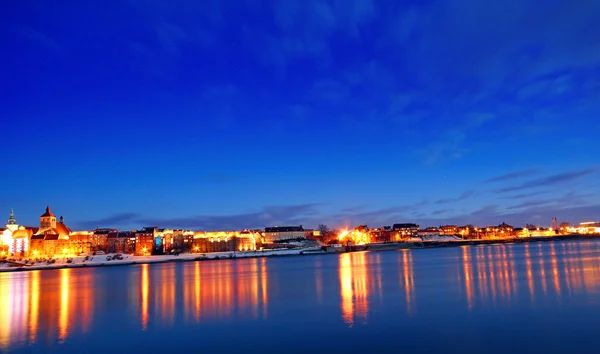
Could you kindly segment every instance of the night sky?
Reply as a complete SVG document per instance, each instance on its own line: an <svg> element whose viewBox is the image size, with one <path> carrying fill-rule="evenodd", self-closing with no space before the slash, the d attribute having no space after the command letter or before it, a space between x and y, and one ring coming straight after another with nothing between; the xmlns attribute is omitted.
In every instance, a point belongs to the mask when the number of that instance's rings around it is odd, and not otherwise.
<svg viewBox="0 0 600 354"><path fill-rule="evenodd" d="M550 224L552 217L573 222L600 220L600 150L598 140L600 124L600 0L563 1L398 0L290 0L114 1L110 0L62 1L4 0L0 14L0 37L3 49L0 58L1 175L0 216L5 219L14 207L18 222L35 227L47 204L74 230L99 227L136 228L151 226L212 230L250 228L287 224L376 227L397 222L416 222L428 227L443 224Z"/></svg>

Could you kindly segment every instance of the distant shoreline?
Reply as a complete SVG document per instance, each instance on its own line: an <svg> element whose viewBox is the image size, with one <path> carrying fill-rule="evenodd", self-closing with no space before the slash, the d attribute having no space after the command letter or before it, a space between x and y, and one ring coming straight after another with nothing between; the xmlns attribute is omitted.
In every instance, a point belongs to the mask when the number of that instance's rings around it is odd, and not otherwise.
<svg viewBox="0 0 600 354"><path fill-rule="evenodd" d="M187 253L176 256L172 255L137 256L127 255L121 260L106 260L106 257L113 254L96 255L91 256L92 260L86 262L82 262L83 256L73 257L66 257L77 261L74 263L63 263L61 257L54 258L62 263L52 264L12 266L0 267L0 273L5 272L12 272L65 269L72 269L123 266L142 264L150 264L203 261L235 259L259 258L274 257L295 256L302 255L306 252L318 252L317 254L327 254L327 252L319 252L319 248L309 247L311 248L304 248L280 250L256 251L235 252L195 253Z"/></svg>
<svg viewBox="0 0 600 354"><path fill-rule="evenodd" d="M293 256L334 254L363 251L372 252L395 251L403 249L422 249L500 244L506 244L540 242L550 242L574 240L600 240L600 235L588 235L574 234L569 235L531 237L521 237L504 239L437 241L405 242L390 242L348 246L335 250L331 246L324 250L314 247L282 250L211 253L203 254L188 253L177 256L169 255L145 256L128 256L122 260L100 260L76 263L66 263L26 266L0 267L0 272L15 272L45 270L71 269L123 266L143 264L150 264L223 260ZM97 255L92 258L102 258L109 255ZM84 257L71 257L75 259Z"/></svg>

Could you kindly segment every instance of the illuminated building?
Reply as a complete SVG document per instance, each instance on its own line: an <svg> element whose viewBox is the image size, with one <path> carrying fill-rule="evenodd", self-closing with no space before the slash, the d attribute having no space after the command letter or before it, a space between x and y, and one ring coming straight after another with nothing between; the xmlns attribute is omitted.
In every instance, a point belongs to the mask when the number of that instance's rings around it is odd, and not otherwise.
<svg viewBox="0 0 600 354"><path fill-rule="evenodd" d="M373 228L368 230L370 241L371 243L378 242L388 242L391 240L392 230L391 232L391 227L387 226L385 226L381 228Z"/></svg>
<svg viewBox="0 0 600 354"><path fill-rule="evenodd" d="M256 239L260 236L253 231L249 230L244 230L240 232L234 231L200 232L195 232L192 247L192 252L199 252L203 253L214 252L249 251L256 250Z"/></svg>
<svg viewBox="0 0 600 354"><path fill-rule="evenodd" d="M592 234L593 233L600 233L600 222L582 222L581 224L580 222L579 232L582 233Z"/></svg>
<svg viewBox="0 0 600 354"><path fill-rule="evenodd" d="M528 228L515 228L514 231L518 237L531 237L531 234Z"/></svg>
<svg viewBox="0 0 600 354"><path fill-rule="evenodd" d="M59 239L63 239L67 240L72 232L64 223L64 218L61 216L58 223L57 223L55 215L51 211L49 206L48 206L45 213L40 217L40 226L39 230L34 234L39 235L43 234L46 235L57 235Z"/></svg>
<svg viewBox="0 0 600 354"><path fill-rule="evenodd" d="M21 226L17 230L12 233L12 241L9 247L9 252L14 255L23 257L29 255L30 247L30 241L32 234L33 236L34 229Z"/></svg>
<svg viewBox="0 0 600 354"><path fill-rule="evenodd" d="M498 231L500 232L501 236L512 236L514 233L514 227L508 224L504 223L503 223L498 226Z"/></svg>
<svg viewBox="0 0 600 354"><path fill-rule="evenodd" d="M62 215L57 223L56 217L52 212L48 206L45 213L40 216L40 228L34 231L30 237L32 255L40 257L46 256L51 257L56 255L61 256L71 256L82 253L88 253L90 250L90 233L86 232L73 232L70 228L65 225Z"/></svg>
<svg viewBox="0 0 600 354"><path fill-rule="evenodd" d="M13 237L12 239L13 232L17 230L18 226L15 219L13 210L11 208L10 216L5 228L0 228L0 250L2 256L7 256L10 252L10 246L13 242Z"/></svg>
<svg viewBox="0 0 600 354"><path fill-rule="evenodd" d="M40 226L39 230L34 235L43 235L47 236L47 239L68 240L70 235L72 232L64 223L64 218L61 216L58 223L56 217L51 211L49 206L48 206L45 213L40 216ZM49 238L48 236L54 236Z"/></svg>
<svg viewBox="0 0 600 354"><path fill-rule="evenodd" d="M264 240L265 243L271 243L281 241L291 240L298 239L305 239L305 231L301 225L299 226L289 226L277 227L279 226L271 227L265 227Z"/></svg>
<svg viewBox="0 0 600 354"><path fill-rule="evenodd" d="M12 232L16 231L18 229L18 225L15 218L14 214L14 210L13 212L12 208L9 216L9 220L8 220L6 225L6 229Z"/></svg>
<svg viewBox="0 0 600 354"><path fill-rule="evenodd" d="M0 239L0 252L5 252L5 255L12 255L20 257L28 256L31 248L30 241L32 234L36 232L38 229L23 226L19 226L15 218L13 209L11 210L9 218L6 225L6 228L1 230Z"/></svg>
<svg viewBox="0 0 600 354"><path fill-rule="evenodd" d="M160 248L162 251L162 237L156 237L158 227L144 227L143 229L135 232L135 255L145 255L145 256L153 254L153 250ZM158 240L159 245L155 247L156 240Z"/></svg>
<svg viewBox="0 0 600 354"><path fill-rule="evenodd" d="M464 239L473 238L473 237L477 238L481 238L481 229L475 228L473 226L469 225L464 225L466 226L461 226L457 227L458 235L459 236Z"/></svg>
<svg viewBox="0 0 600 354"><path fill-rule="evenodd" d="M582 222L579 226L575 227L570 225L566 223L561 224L560 233L581 234L600 234L600 222Z"/></svg>
<svg viewBox="0 0 600 354"><path fill-rule="evenodd" d="M514 227L505 223L503 223L497 226L489 226L482 228L476 228L473 230L478 239L504 238L518 236L521 229L519 231L515 231Z"/></svg>
<svg viewBox="0 0 600 354"><path fill-rule="evenodd" d="M418 231L419 231L419 225L412 223L402 223L398 224L394 224L392 227L393 231L397 234L400 239L408 238L416 236Z"/></svg>
<svg viewBox="0 0 600 354"><path fill-rule="evenodd" d="M68 249L71 254L82 254L82 253L86 254L91 252L91 244L90 239L93 233L85 231L78 232L72 232L69 238L69 244Z"/></svg>
<svg viewBox="0 0 600 354"><path fill-rule="evenodd" d="M101 229L97 228L92 233L90 239L91 247L92 251L101 251L108 252L108 238L109 234L117 234L117 229L105 228Z"/></svg>
<svg viewBox="0 0 600 354"><path fill-rule="evenodd" d="M443 225L445 226L440 226L439 230L441 235L457 235L459 234L458 227L455 225Z"/></svg>
<svg viewBox="0 0 600 354"><path fill-rule="evenodd" d="M159 243L162 248L155 250L156 254L168 253L171 249L175 243L174 230L172 229L167 229L163 228L159 229L157 227L155 238L160 238Z"/></svg>
<svg viewBox="0 0 600 354"><path fill-rule="evenodd" d="M110 233L107 237L107 249L109 253L128 253L127 243L128 239L133 236L130 232L124 231L126 232L116 232Z"/></svg>
<svg viewBox="0 0 600 354"><path fill-rule="evenodd" d="M440 235L440 231L438 228L434 227L430 227L423 230L419 230L416 235L420 237L425 236L438 236Z"/></svg>

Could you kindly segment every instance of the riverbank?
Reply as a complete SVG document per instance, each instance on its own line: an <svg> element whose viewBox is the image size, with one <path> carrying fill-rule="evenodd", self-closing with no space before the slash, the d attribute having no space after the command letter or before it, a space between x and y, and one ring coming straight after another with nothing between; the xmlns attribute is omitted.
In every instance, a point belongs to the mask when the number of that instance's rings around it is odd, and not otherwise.
<svg viewBox="0 0 600 354"><path fill-rule="evenodd" d="M313 253L326 253L317 247L307 247L302 248L279 250L232 252L219 252L202 254L198 253L185 253L177 255L164 255L144 256L122 255L123 259L112 259L114 255L112 254L89 256L87 260L85 256L69 257L61 258L63 257L54 258L54 263L50 264L43 262L36 263L32 265L27 265L22 262L17 261L4 263L0 263L0 272L5 272L24 271L79 268L86 268L108 266L119 266L139 264L147 264L179 262L201 261L231 259L294 256L302 255L306 252Z"/></svg>
<svg viewBox="0 0 600 354"><path fill-rule="evenodd" d="M549 242L569 240L587 240L591 239L600 240L600 235L586 235L574 234L572 235L542 236L528 237L501 238L493 239L471 240L436 241L431 241L388 243L382 243L354 246L350 246L350 249L346 248L347 251L380 251L404 249L420 249L433 248L450 247L473 246L483 245L506 244L540 242Z"/></svg>
<svg viewBox="0 0 600 354"><path fill-rule="evenodd" d="M567 240L587 240L591 239L600 240L600 235L560 235L552 236L505 238L476 240L431 241L409 242L395 242L377 243L334 248L330 247L308 247L280 250L272 250L237 252L221 252L200 254L196 253L186 253L178 255L166 255L144 256L123 255L123 259L113 259L113 254L91 256L86 260L85 256L65 258L55 258L55 263L49 264L40 262L32 265L27 265L21 262L0 263L0 272L5 272L79 268L144 264L217 260L232 259L311 255L337 254L338 253L363 251L378 252L405 249L422 249L448 247L475 246L483 245L562 241Z"/></svg>

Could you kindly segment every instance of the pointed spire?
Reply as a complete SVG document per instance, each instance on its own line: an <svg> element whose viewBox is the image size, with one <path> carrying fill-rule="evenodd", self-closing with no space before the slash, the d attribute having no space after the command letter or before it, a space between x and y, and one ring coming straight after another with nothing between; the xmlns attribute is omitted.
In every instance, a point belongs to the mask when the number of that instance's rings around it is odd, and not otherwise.
<svg viewBox="0 0 600 354"><path fill-rule="evenodd" d="M6 223L9 225L16 225L17 223L15 218L13 209L11 207L11 210L8 222Z"/></svg>
<svg viewBox="0 0 600 354"><path fill-rule="evenodd" d="M45 214L42 215L42 217L53 217L54 215L51 211L49 206L47 206Z"/></svg>

